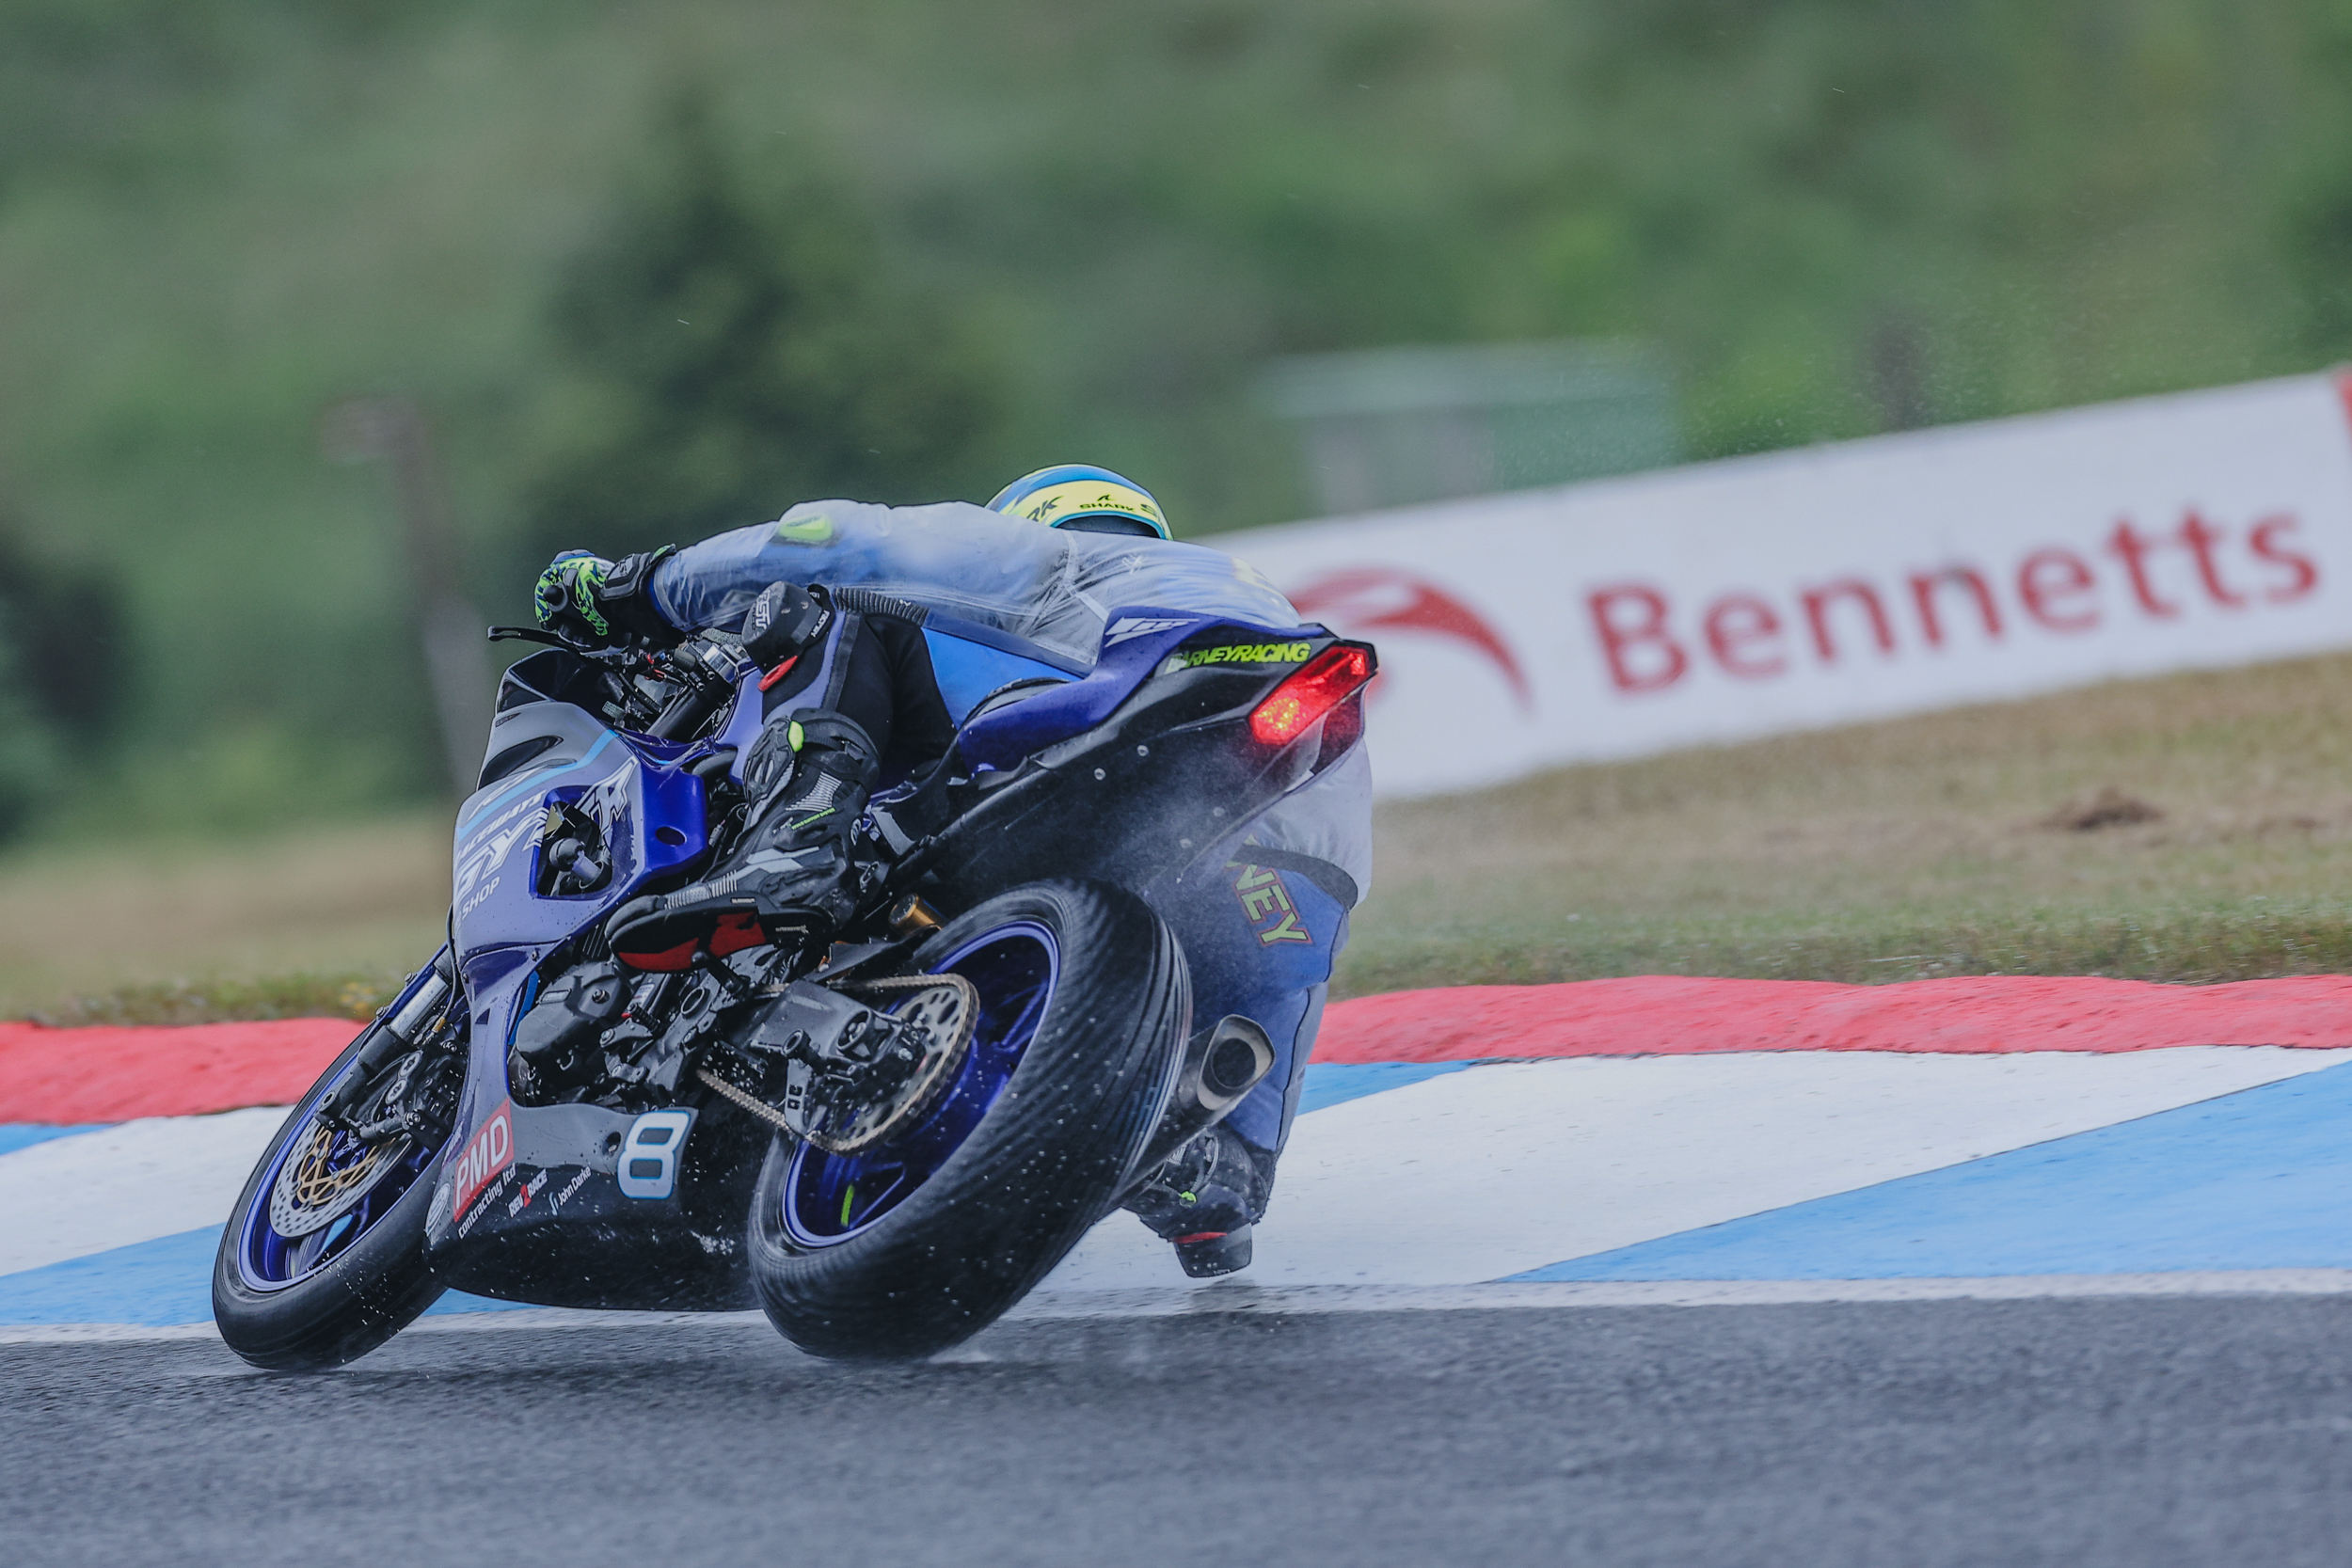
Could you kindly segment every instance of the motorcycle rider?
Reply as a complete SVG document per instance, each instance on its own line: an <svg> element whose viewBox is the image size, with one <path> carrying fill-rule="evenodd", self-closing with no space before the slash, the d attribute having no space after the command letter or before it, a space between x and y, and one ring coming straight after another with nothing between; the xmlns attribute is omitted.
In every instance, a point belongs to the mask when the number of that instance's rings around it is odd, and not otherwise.
<svg viewBox="0 0 2352 1568"><path fill-rule="evenodd" d="M955 730L921 627L857 589L993 626L1080 662L1092 661L1110 612L1129 605L1232 615L1265 626L1298 625L1297 612L1252 568L1215 549L1173 541L1155 499L1108 468L1068 464L1023 476L982 508L959 501L899 509L834 499L801 504L774 521L613 562L567 550L541 576L534 600L542 624L585 641L675 642L691 628L785 617L782 640L805 649L767 677L764 727L743 766L749 807L745 831L704 882L623 905L611 925L616 952L659 952L710 942L714 953L768 940L823 941L849 911L853 835L878 784L911 774L945 754ZM1369 768L1361 746L1255 820L1227 849L1226 878L1191 895L1146 895L1176 931L1191 963L1197 1021L1241 1013L1264 1027L1277 1051L1274 1070L1226 1119L1185 1147L1129 1204L1195 1276L1232 1272L1250 1260L1250 1227L1264 1211L1349 915L1370 880ZM981 694L967 672L948 671L966 699Z"/></svg>

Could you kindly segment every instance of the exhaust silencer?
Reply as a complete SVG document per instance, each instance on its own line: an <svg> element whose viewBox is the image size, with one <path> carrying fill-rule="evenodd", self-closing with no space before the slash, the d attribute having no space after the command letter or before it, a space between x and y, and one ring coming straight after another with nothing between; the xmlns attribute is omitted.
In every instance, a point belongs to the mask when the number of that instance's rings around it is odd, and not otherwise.
<svg viewBox="0 0 2352 1568"><path fill-rule="evenodd" d="M1188 1039L1168 1105L1134 1169L1137 1181L1152 1172L1199 1133L1219 1121L1271 1071L1275 1055L1265 1031L1252 1020L1241 1015L1229 1015Z"/></svg>

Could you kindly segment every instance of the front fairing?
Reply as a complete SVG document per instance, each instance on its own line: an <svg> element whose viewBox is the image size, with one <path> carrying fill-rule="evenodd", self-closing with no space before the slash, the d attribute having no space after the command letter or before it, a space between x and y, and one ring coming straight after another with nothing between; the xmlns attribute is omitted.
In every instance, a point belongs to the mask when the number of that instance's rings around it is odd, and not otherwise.
<svg viewBox="0 0 2352 1568"><path fill-rule="evenodd" d="M606 730L580 759L499 781L470 798L460 813L453 851L452 911L455 947L461 962L486 949L558 942L590 925L651 879L687 864L703 852L707 840L705 785L678 764L690 751ZM596 889L577 895L540 892L549 807L558 802L593 818L600 830L611 870Z"/></svg>
<svg viewBox="0 0 2352 1568"><path fill-rule="evenodd" d="M707 787L688 768L710 755L714 743L676 745L583 724L583 709L550 702L500 716L507 736L536 730L565 739L547 754L564 759L488 784L464 804L454 837L452 931L470 1023L467 1090L426 1224L435 1266L453 1284L484 1293L578 1306L736 1307L743 1304L739 1261L728 1251L740 1216L691 1214L677 1196L650 1202L624 1197L615 1182L616 1155L632 1117L594 1105L518 1105L512 1097L506 1064L516 1023L536 997L542 968L564 942L594 928L614 907L693 863L707 848ZM550 807L559 803L597 824L610 873L584 894L542 891ZM746 1152L729 1148L710 1151L739 1164Z"/></svg>
<svg viewBox="0 0 2352 1568"><path fill-rule="evenodd" d="M754 676L710 738L684 746L614 731L579 706L551 697L501 711L486 767L545 746L466 801L453 840L452 934L469 1026L469 1085L426 1223L433 1265L451 1284L481 1293L575 1307L731 1307L743 1304L742 1207L770 1133L764 1126L719 1117L683 1141L694 1178L659 1200L623 1195L615 1172L630 1115L593 1104L516 1104L506 1069L516 1027L548 973L579 956L571 943L629 897L683 880L709 851L709 808L702 777L726 749L739 771L761 728L762 704ZM1322 627L1275 627L1216 615L1117 610L1093 666L1064 687L1048 688L965 725L976 777L956 786L964 809L930 844L925 887L961 904L1041 876L1098 876L1135 888L1221 860L1214 848L1345 749L1319 725L1280 747L1249 742L1246 717L1275 682L1335 639ZM958 721L1006 680L1073 675L1067 660L1028 660L1012 649L957 637L952 625L926 626L942 688ZM543 877L552 805L595 822L611 869L590 891L564 893ZM1271 649L1248 660L1191 660L1208 645Z"/></svg>
<svg viewBox="0 0 2352 1568"><path fill-rule="evenodd" d="M501 714L500 728L511 736L534 731L566 740L546 753L560 760L497 780L478 791L461 808L454 835L451 926L456 966L470 1014L469 1084L459 1120L461 1148L480 1131L508 1096L506 1057L516 1023L531 999L539 964L560 944L595 926L622 902L704 854L707 840L706 788L685 765L707 753L707 748L675 746L609 730L573 705L549 701ZM551 806L558 802L597 823L610 871L596 887L582 894L548 890L542 873Z"/></svg>

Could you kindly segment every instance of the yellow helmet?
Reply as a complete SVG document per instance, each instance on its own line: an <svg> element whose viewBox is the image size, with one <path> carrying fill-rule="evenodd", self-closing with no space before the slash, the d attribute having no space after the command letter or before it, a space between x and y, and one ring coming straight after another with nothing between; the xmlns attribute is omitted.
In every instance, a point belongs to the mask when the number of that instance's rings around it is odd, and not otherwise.
<svg viewBox="0 0 2352 1568"><path fill-rule="evenodd" d="M1144 489L1107 468L1086 465L1062 465L1036 470L1003 488L988 505L991 510L1075 531L1129 534L1168 539L1172 537L1155 499Z"/></svg>

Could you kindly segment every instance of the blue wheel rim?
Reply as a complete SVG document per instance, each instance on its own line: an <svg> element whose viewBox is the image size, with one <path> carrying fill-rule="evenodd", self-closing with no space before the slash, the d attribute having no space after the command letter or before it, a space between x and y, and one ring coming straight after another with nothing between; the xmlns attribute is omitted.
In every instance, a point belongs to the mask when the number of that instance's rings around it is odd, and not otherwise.
<svg viewBox="0 0 2352 1568"><path fill-rule="evenodd" d="M401 1200L438 1154L438 1148L414 1148L385 1168L358 1205L325 1227L304 1236L289 1238L276 1230L270 1220L270 1201L287 1159L309 1140L324 1091L310 1100L299 1127L280 1145L243 1217L237 1258L241 1278L248 1289L264 1293L289 1289L312 1276L345 1254ZM347 1132L338 1132L328 1157L329 1169L340 1168L365 1157L366 1148Z"/></svg>
<svg viewBox="0 0 2352 1568"><path fill-rule="evenodd" d="M835 1245L871 1229L918 1190L970 1139L1014 1075L1057 987L1059 957L1054 936L1041 925L1024 922L993 928L930 967L929 973L957 973L973 983L981 1000L974 1037L957 1079L929 1117L898 1138L851 1155L832 1154L802 1143L792 1155L780 1194L781 1221L793 1244L806 1249Z"/></svg>

